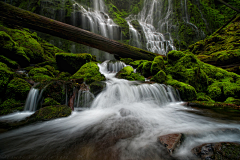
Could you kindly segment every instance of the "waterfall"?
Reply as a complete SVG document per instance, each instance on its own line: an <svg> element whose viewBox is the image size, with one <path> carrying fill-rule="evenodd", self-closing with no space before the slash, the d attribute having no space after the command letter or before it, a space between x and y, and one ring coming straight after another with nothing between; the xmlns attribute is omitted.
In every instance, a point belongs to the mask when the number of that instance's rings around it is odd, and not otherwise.
<svg viewBox="0 0 240 160"><path fill-rule="evenodd" d="M166 15L156 15L153 11L159 10L161 11L157 11L162 14L165 13L160 9L162 9L163 1L151 0L144 0L144 6L142 10L137 16L131 15L125 19L128 21L128 22L130 29L133 35L135 29L134 28L129 22L133 20L138 20L138 21L141 26L143 31L146 38L146 46L147 50L156 53L163 55L166 55L169 51L174 50L176 49L173 44L173 40L171 36L168 21L168 19L172 12L172 8L171 5L172 0L168 0L168 9ZM167 28L164 34L160 32L163 31L163 28ZM140 42L141 38L140 38L139 38L135 40ZM156 20L158 20L157 25L156 24ZM156 25L158 28L157 30L155 27ZM140 45L141 42L136 43ZM134 37L136 37L136 32ZM139 35L138 33L137 38Z"/></svg>
<svg viewBox="0 0 240 160"><path fill-rule="evenodd" d="M80 89L78 92L78 96L76 97L78 97L75 105L77 109L78 108L89 108L91 106L93 99L94 101L95 96L88 90L84 90Z"/></svg>
<svg viewBox="0 0 240 160"><path fill-rule="evenodd" d="M36 111L37 109L38 101L40 97L39 94L39 90L32 87L28 94L27 99L25 103L24 111Z"/></svg>

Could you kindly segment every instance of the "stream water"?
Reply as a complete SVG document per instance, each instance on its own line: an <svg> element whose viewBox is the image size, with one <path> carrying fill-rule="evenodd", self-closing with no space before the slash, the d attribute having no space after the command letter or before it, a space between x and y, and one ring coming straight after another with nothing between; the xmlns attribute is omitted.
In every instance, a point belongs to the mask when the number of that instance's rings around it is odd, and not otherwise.
<svg viewBox="0 0 240 160"><path fill-rule="evenodd" d="M165 160L172 159L195 159L191 153L191 149L196 146L204 143L217 142L240 142L240 135L230 129L240 129L239 121L216 118L201 115L201 110L196 109L189 107L182 106L179 98L173 89L169 86L158 84L141 84L138 82L129 81L122 79L118 79L114 77L117 71L121 69L124 65L118 65L105 62L99 65L100 71L107 77L106 88L94 100L90 107L79 112L75 111L71 116L64 118L60 118L45 122L40 122L0 134L0 159L56 159L111 160L146 160L161 159ZM186 139L179 149L170 157L163 146L157 142L157 138L162 135L170 134L171 133L185 133ZM14 117L14 115L9 115L8 120ZM223 132L222 129L229 129L228 132Z"/></svg>

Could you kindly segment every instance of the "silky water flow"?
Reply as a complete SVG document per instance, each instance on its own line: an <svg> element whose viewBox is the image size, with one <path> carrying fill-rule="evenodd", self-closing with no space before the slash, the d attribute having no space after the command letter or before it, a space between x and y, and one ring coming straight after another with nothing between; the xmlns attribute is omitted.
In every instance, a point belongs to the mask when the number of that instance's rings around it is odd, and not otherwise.
<svg viewBox="0 0 240 160"><path fill-rule="evenodd" d="M192 111L199 112L189 107L182 106L176 91L172 87L161 84L148 84L135 81L131 81L115 78L116 73L126 65L121 62L114 63L107 61L98 65L101 73L105 75L106 79L106 87L93 101L89 108L79 112L72 112L71 116L64 118L60 118L46 122L40 122L7 132L0 135L0 159L9 159L13 158L18 159L59 159L108 160L124 160L129 159L133 160L160 159L166 160L171 159L194 159L191 153L191 149L196 146L205 143L224 141L231 142L240 142L240 135L233 132L221 132L222 128L232 129L230 128L240 129L239 122L215 119L202 116L192 113ZM183 133L188 135L186 139L179 149L171 157L167 152L165 148L157 142L157 138L162 135L170 134L172 133Z"/></svg>

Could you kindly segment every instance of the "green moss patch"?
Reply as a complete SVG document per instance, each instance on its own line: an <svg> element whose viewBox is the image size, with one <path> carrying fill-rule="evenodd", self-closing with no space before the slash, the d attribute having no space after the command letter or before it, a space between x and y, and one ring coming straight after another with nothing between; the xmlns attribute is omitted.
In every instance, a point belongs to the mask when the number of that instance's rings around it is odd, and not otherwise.
<svg viewBox="0 0 240 160"><path fill-rule="evenodd" d="M104 81L105 79L105 77L99 72L99 68L96 63L92 62L90 62L85 64L74 74L74 75L69 78L73 79L77 79L84 78L84 81L89 84L90 83L94 82L95 81Z"/></svg>
<svg viewBox="0 0 240 160"><path fill-rule="evenodd" d="M138 80L141 81L145 81L145 78L138 73L133 73L133 68L131 66L127 66L125 67L117 73L116 77L118 78L125 79L132 81Z"/></svg>

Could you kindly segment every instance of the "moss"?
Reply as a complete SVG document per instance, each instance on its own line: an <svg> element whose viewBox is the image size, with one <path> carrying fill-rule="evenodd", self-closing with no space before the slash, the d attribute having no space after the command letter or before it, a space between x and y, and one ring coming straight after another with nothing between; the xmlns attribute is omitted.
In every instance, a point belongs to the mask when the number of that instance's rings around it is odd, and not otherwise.
<svg viewBox="0 0 240 160"><path fill-rule="evenodd" d="M146 60L135 60L137 61L130 62L129 65L130 65L135 68L136 68L141 64L144 62L148 61Z"/></svg>
<svg viewBox="0 0 240 160"><path fill-rule="evenodd" d="M19 78L15 78L9 82L7 86L6 95L7 98L12 98L20 101L25 102L25 101L30 90L31 89L31 85L29 83L22 79Z"/></svg>
<svg viewBox="0 0 240 160"><path fill-rule="evenodd" d="M160 70L164 70L165 69L163 57L161 56L157 56L156 58L155 56L153 63L152 61L151 70L151 74L153 75L157 74Z"/></svg>
<svg viewBox="0 0 240 160"><path fill-rule="evenodd" d="M0 55L0 62L2 62L6 64L8 64L6 65L10 67L11 68L16 69L20 66L19 65L17 62L10 59L2 55Z"/></svg>
<svg viewBox="0 0 240 160"><path fill-rule="evenodd" d="M121 58L120 61L121 61L128 65L132 62L134 61L130 58Z"/></svg>
<svg viewBox="0 0 240 160"><path fill-rule="evenodd" d="M45 98L44 100L44 104L43 102L42 106L49 106L56 105L60 105L60 103L59 103L53 99L48 97L49 98Z"/></svg>
<svg viewBox="0 0 240 160"><path fill-rule="evenodd" d="M69 80L71 75L70 73L66 72L62 72L58 75L57 79L62 80Z"/></svg>
<svg viewBox="0 0 240 160"><path fill-rule="evenodd" d="M160 83L164 83L166 80L167 79L166 74L163 70L160 70L156 75L151 78L151 81L154 81Z"/></svg>
<svg viewBox="0 0 240 160"><path fill-rule="evenodd" d="M212 100L209 96L204 93L200 92L202 93L197 93L197 101L203 101L216 102Z"/></svg>
<svg viewBox="0 0 240 160"><path fill-rule="evenodd" d="M17 101L14 99L8 99L4 101L0 106L0 115L3 115L11 113L17 111L22 111L23 109L24 103L22 103L18 101Z"/></svg>
<svg viewBox="0 0 240 160"><path fill-rule="evenodd" d="M11 72L7 66L7 65L1 62L0 63L0 94L3 95L4 95L8 84L13 77L14 73L15 72ZM3 99L3 97L2 95L0 99Z"/></svg>
<svg viewBox="0 0 240 160"><path fill-rule="evenodd" d="M142 68L142 74L144 77L148 77L151 76L151 71L152 61L147 61L149 62L144 62Z"/></svg>
<svg viewBox="0 0 240 160"><path fill-rule="evenodd" d="M168 60L169 65L170 64L175 64L173 63L186 55L184 53L180 51L177 51L173 50L175 51L170 51L167 56Z"/></svg>
<svg viewBox="0 0 240 160"><path fill-rule="evenodd" d="M166 82L167 85L170 85L175 88L178 89L178 90L180 94L181 99L185 101L189 101L193 100L197 97L197 93L194 87L188 84L181 82L178 81L170 78L168 78L168 80Z"/></svg>
<svg viewBox="0 0 240 160"><path fill-rule="evenodd" d="M145 78L137 73L133 73L133 68L131 66L127 66L125 67L117 73L116 77L118 78L125 79L132 81L138 80L141 81L145 81Z"/></svg>
<svg viewBox="0 0 240 160"><path fill-rule="evenodd" d="M91 62L84 64L72 77L71 75L71 79L75 79L84 78L84 80L87 84L91 83L95 81L104 81L105 79L105 77L99 72L99 68L96 63L92 62Z"/></svg>
<svg viewBox="0 0 240 160"><path fill-rule="evenodd" d="M69 107L65 105L57 105L53 106L49 106L42 108L41 109L37 111L32 115L28 118L28 121L34 122L35 121L43 121L53 119L55 118L66 117L70 115L71 115L71 111L70 107Z"/></svg>
<svg viewBox="0 0 240 160"><path fill-rule="evenodd" d="M236 99L232 97L228 97L225 102L226 103L236 104L236 105L240 106L240 99Z"/></svg>
<svg viewBox="0 0 240 160"><path fill-rule="evenodd" d="M58 65L60 71L68 72L72 74L76 73L84 64L91 61L92 59L92 58L91 54L85 53L78 54L64 53L57 53L56 56L57 65Z"/></svg>
<svg viewBox="0 0 240 160"><path fill-rule="evenodd" d="M30 62L33 63L37 63L41 62L45 60L44 55L44 51L43 49L36 39L32 38L31 34L32 33L28 31L23 29L22 30L16 29L8 29L7 33L11 36L14 41L22 48L23 52L30 58Z"/></svg>
<svg viewBox="0 0 240 160"><path fill-rule="evenodd" d="M33 77L39 75L46 75L50 77L54 77L52 73L47 69L42 67L38 68L34 68L29 71L28 75L31 77Z"/></svg>
<svg viewBox="0 0 240 160"><path fill-rule="evenodd" d="M23 48L18 46L18 43L15 42L10 35L9 35L5 32L4 31L0 31L0 48L2 55L12 60L17 61L20 65L24 67L28 65L30 60L27 56L25 52L24 53Z"/></svg>

